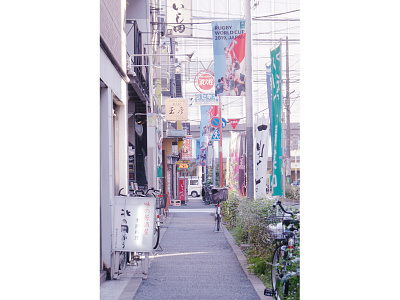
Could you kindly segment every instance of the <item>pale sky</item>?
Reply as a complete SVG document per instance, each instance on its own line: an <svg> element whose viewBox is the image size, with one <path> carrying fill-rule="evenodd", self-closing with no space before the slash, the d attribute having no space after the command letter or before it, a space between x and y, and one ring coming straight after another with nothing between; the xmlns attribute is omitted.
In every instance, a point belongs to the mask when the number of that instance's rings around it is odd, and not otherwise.
<svg viewBox="0 0 400 300"><path fill-rule="evenodd" d="M271 1L260 0L252 11L252 18L253 86L253 119L256 123L256 116L260 113L268 113L266 78L266 64L270 64L270 50L279 45L279 39L282 39L282 78L286 79L286 36L289 36L289 83L291 114L291 122L300 122L300 1L296 0L284 1ZM186 98L190 99L198 92L195 88L193 81L196 73L210 66L212 70L213 51L211 22L215 20L230 19L244 19L244 0L202 0L193 2L192 11L192 23L202 23L193 25L193 38L178 38L178 51L183 54L195 52L190 66L190 70L182 68L183 78L187 79L184 90ZM223 101L223 110L222 114L224 118L242 118L244 123L246 101L244 97L226 97ZM189 110L189 120L195 120L197 125L200 119L199 108L192 106ZM282 85L282 99L286 94L286 81Z"/></svg>

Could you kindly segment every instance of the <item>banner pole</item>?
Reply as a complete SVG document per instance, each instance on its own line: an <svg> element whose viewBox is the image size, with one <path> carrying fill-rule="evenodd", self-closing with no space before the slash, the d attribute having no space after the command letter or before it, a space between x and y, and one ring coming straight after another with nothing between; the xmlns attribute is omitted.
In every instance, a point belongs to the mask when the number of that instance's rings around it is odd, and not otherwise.
<svg viewBox="0 0 400 300"><path fill-rule="evenodd" d="M245 3L245 29L246 33L245 46L245 87L246 109L246 164L247 178L246 195L248 199L254 199L254 176L253 145L253 121L252 98L252 49L251 40L252 36L251 25L252 23L250 1L248 0Z"/></svg>
<svg viewBox="0 0 400 300"><path fill-rule="evenodd" d="M282 181L281 179L283 194L282 193L282 198L285 202L286 198L285 194L286 178L286 166L287 162L286 158L284 159L283 155L283 151L281 150L282 160L284 160L283 166L284 166L281 170L281 175L283 179ZM281 57L280 69L279 71L281 76L282 77L282 39L280 39L280 45L279 43L280 51L280 59ZM283 116L282 93L282 88L280 90L281 108L281 124L283 124L284 120ZM284 145L283 141L285 136L284 133L284 126L281 126L281 148L282 150ZM282 87L283 81L281 77L280 79L280 86Z"/></svg>
<svg viewBox="0 0 400 300"><path fill-rule="evenodd" d="M219 116L220 120L219 125L220 134L219 149L220 168L220 185L221 189L224 185L223 182L223 165L222 146L222 121L221 96L219 96Z"/></svg>

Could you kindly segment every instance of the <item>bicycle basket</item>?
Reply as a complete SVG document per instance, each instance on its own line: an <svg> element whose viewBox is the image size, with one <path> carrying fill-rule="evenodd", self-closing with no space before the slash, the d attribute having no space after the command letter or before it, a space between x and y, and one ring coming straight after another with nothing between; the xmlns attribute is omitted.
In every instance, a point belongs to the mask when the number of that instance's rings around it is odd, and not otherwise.
<svg viewBox="0 0 400 300"><path fill-rule="evenodd" d="M285 227L283 224L284 217L282 216L273 216L275 217L270 217L266 218L267 232L271 235L273 239L278 240L283 240L286 238L285 235Z"/></svg>
<svg viewBox="0 0 400 300"><path fill-rule="evenodd" d="M213 203L213 204L217 204L218 202L222 202L227 200L228 196L228 189L226 188L212 188L211 191L211 199Z"/></svg>

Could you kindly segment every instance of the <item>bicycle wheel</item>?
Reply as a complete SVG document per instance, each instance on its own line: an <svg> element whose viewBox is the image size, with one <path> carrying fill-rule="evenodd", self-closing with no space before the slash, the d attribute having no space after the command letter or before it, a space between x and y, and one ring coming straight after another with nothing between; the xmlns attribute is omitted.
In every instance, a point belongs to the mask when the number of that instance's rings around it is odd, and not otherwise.
<svg viewBox="0 0 400 300"><path fill-rule="evenodd" d="M125 270L127 263L127 252L120 252L119 261L119 270Z"/></svg>
<svg viewBox="0 0 400 300"><path fill-rule="evenodd" d="M156 249L158 247L160 235L160 230L159 226L156 225L158 224L155 224L154 229L153 243L154 243L153 249Z"/></svg>
<svg viewBox="0 0 400 300"><path fill-rule="evenodd" d="M284 300L284 296L286 290L287 293L288 286L288 282L284 283L283 284L281 279L284 275L286 271L285 269L284 260L287 254L286 250L284 250L282 245L278 247L277 247L274 253L272 263L273 264L271 272L272 288L274 292L274 296L276 300Z"/></svg>
<svg viewBox="0 0 400 300"><path fill-rule="evenodd" d="M217 231L221 231L220 230L221 217L220 214L217 214Z"/></svg>

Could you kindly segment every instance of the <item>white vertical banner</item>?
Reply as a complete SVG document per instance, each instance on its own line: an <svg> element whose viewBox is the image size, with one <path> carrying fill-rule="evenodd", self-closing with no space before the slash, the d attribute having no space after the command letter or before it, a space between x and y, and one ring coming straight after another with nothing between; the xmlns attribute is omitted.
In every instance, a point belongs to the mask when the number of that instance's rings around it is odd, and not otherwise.
<svg viewBox="0 0 400 300"><path fill-rule="evenodd" d="M255 136L256 138L255 161L255 186L256 198L264 198L266 194L267 182L268 177L267 175L268 153L269 130L268 125L268 121L263 114L262 118L258 118L256 128L256 132Z"/></svg>
<svg viewBox="0 0 400 300"><path fill-rule="evenodd" d="M192 0L166 0L166 21L167 25L166 36L170 38L179 37L192 37Z"/></svg>

